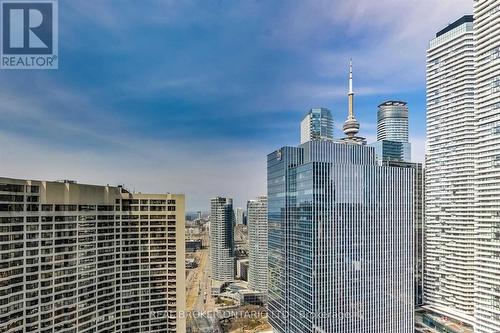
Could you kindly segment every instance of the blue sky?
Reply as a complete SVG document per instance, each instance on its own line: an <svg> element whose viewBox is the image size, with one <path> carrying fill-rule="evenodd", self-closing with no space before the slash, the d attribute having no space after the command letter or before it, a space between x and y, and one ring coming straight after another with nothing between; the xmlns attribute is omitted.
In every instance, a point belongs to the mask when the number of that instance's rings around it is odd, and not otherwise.
<svg viewBox="0 0 500 333"><path fill-rule="evenodd" d="M356 98L356 114L361 123L361 134L371 141L375 138L377 105L388 98L409 102L414 161L423 161L425 146L425 54L428 42L436 32L462 15L472 13L472 0L336 0L292 1L74 0L59 2L59 69L55 71L0 71L0 176L36 179L74 179L82 183L123 184L135 191L187 193L187 210L207 209L210 197L218 195L234 197L237 205L266 192L265 155L281 146L298 144L299 122L308 109L321 106L331 109L338 129L346 118L348 60L353 57Z"/></svg>

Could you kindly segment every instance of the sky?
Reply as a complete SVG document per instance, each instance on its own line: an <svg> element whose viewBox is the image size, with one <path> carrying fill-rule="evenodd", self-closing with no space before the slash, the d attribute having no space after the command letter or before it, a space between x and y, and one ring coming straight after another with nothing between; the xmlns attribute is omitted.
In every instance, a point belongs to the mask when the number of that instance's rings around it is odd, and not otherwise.
<svg viewBox="0 0 500 333"><path fill-rule="evenodd" d="M235 198L235 206L244 206L247 200L266 193L266 155L281 147L298 144L300 120L311 107L327 107L333 112L337 138L347 114L348 61L352 57L354 66L355 114L361 124L360 135L375 142L377 105L388 99L405 100L410 108L410 132L413 160L423 162L425 152L425 59L428 43L435 33L463 15L472 13L473 0L291 0L287 1L213 0L200 1L178 0L59 0L59 70L0 70L0 177L49 180L72 179L80 183L122 185L133 191L148 193L186 193L187 211L208 210L210 197L225 196Z"/></svg>

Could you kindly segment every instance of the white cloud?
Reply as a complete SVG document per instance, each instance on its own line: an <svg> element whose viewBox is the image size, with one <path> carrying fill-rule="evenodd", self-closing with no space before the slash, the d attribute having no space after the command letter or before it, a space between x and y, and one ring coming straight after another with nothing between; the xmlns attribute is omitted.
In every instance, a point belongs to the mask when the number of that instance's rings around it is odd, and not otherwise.
<svg viewBox="0 0 500 333"><path fill-rule="evenodd" d="M265 164L268 148L257 145L242 147L237 143L216 141L212 138L197 138L196 144L168 139L148 139L144 136L136 136L121 123L115 120L109 110L100 110L100 106L88 95L79 93L46 80L36 80L39 84L52 93L41 101L38 94L28 94L20 95L14 86L2 85L0 115L4 121L0 129L0 177L25 178L46 180L73 179L81 183L125 185L131 190L146 192L172 192L187 194L187 209L197 210L208 207L210 197L221 195L233 196L239 205L243 205L245 200L265 193ZM18 132L16 128L10 126L22 126L22 132ZM81 137L85 142L78 142Z"/></svg>
<svg viewBox="0 0 500 333"><path fill-rule="evenodd" d="M0 111L4 124L0 129L0 176L53 180L63 178L74 179L83 183L124 184L132 190L147 192L182 192L187 194L188 209L195 210L208 207L209 197L220 195L235 197L237 206L244 206L244 200L265 193L266 172L265 163L266 155L271 149L263 144L254 146L231 142L223 142L201 137L196 145L179 141L153 140L134 136L120 120L100 105L105 98L97 91L80 91L68 88L63 82L33 74L16 81L11 74L0 79ZM307 82L296 84L300 79L292 80L291 84L280 88L284 93L280 95L262 94L252 97L256 113L272 108L308 110L305 104L315 101L318 105L335 98L345 98L346 85L329 86L332 77L345 84L347 59L352 56L355 62L355 77L360 86L356 86L356 95L370 95L422 89L424 78L425 50L434 33L459 17L472 11L472 0L342 0L319 0L286 2L292 6L276 15L272 14L263 38L270 48L300 49L306 53L310 44L325 45L324 41L335 41L335 34L349 37L356 42L314 51L312 69L322 82ZM153 19L156 24L167 24L172 21L183 22L185 9L176 11L176 1L163 1L144 17L116 2L95 1L67 2L74 15L61 18L65 20L90 21L122 39L123 45L128 45L126 29L133 29L137 21ZM238 82L229 81L222 87L212 77L170 77L159 70L149 76L140 77L131 82L117 82L127 94L138 90L143 94L191 89L196 94L218 94L223 87L233 95L243 93ZM418 135L412 137L412 157L422 163L425 151L425 139ZM241 5L249 11L239 11L232 7L229 14L235 21L238 15L258 16L263 13L254 4ZM375 139L375 125L362 123L362 132L371 142ZM74 137L86 137L98 146L90 150L80 147ZM196 22L206 23L206 13L193 13L184 24ZM37 93L20 95L17 88L26 86L27 77ZM7 120L16 126L24 126L23 131L18 133L5 125ZM28 134L35 131L46 138L43 142ZM61 34L78 33L69 29ZM183 2L190 9L193 2ZM212 19L221 11L219 7ZM81 24L72 22L74 27Z"/></svg>
<svg viewBox="0 0 500 333"><path fill-rule="evenodd" d="M146 193L185 193L187 197L187 210L207 209L209 205L209 198L219 195L234 197L238 205L243 205L245 200L265 193L266 189L265 181L266 177L265 161L267 152L263 147L243 150L234 148L217 151L215 143L209 143L196 150L185 147L123 137L123 144L128 145L129 150L111 151L59 150L52 145L41 144L11 133L0 133L0 176L5 177L47 180L68 179L76 180L80 183L122 185L130 189Z"/></svg>
<svg viewBox="0 0 500 333"><path fill-rule="evenodd" d="M354 58L357 73L372 83L376 82L380 87L385 86L392 90L410 90L423 86L425 71L425 54L428 43L437 31L464 15L472 13L473 0L380 0L376 1L370 0L322 0L311 2L298 2L276 20L270 40L285 47L307 49L310 43L315 43L319 40L334 43L336 35L353 41L344 45L336 45L334 50L325 50L319 54L316 68L317 74L329 77L344 77L348 58Z"/></svg>

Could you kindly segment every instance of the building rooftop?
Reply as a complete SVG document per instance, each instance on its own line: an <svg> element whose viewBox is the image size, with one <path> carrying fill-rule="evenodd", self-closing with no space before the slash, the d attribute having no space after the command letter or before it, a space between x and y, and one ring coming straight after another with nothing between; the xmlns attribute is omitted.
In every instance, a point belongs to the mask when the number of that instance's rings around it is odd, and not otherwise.
<svg viewBox="0 0 500 333"><path fill-rule="evenodd" d="M403 101L399 101L391 100L390 101L386 101L377 106L379 107L384 106L400 105L404 106L408 104L407 103Z"/></svg>
<svg viewBox="0 0 500 333"><path fill-rule="evenodd" d="M436 37L438 37L448 32L461 25L465 23L472 22L473 22L473 16L471 15L466 15L464 16L452 23L448 25L448 26L436 33Z"/></svg>

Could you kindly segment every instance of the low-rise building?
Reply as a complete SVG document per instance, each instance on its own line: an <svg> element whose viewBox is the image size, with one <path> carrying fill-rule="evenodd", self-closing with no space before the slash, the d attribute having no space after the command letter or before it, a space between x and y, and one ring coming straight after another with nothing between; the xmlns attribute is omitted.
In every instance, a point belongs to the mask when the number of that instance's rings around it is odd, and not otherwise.
<svg viewBox="0 0 500 333"><path fill-rule="evenodd" d="M190 239L186 240L186 252L190 253L195 252L202 249L202 240L200 239Z"/></svg>

